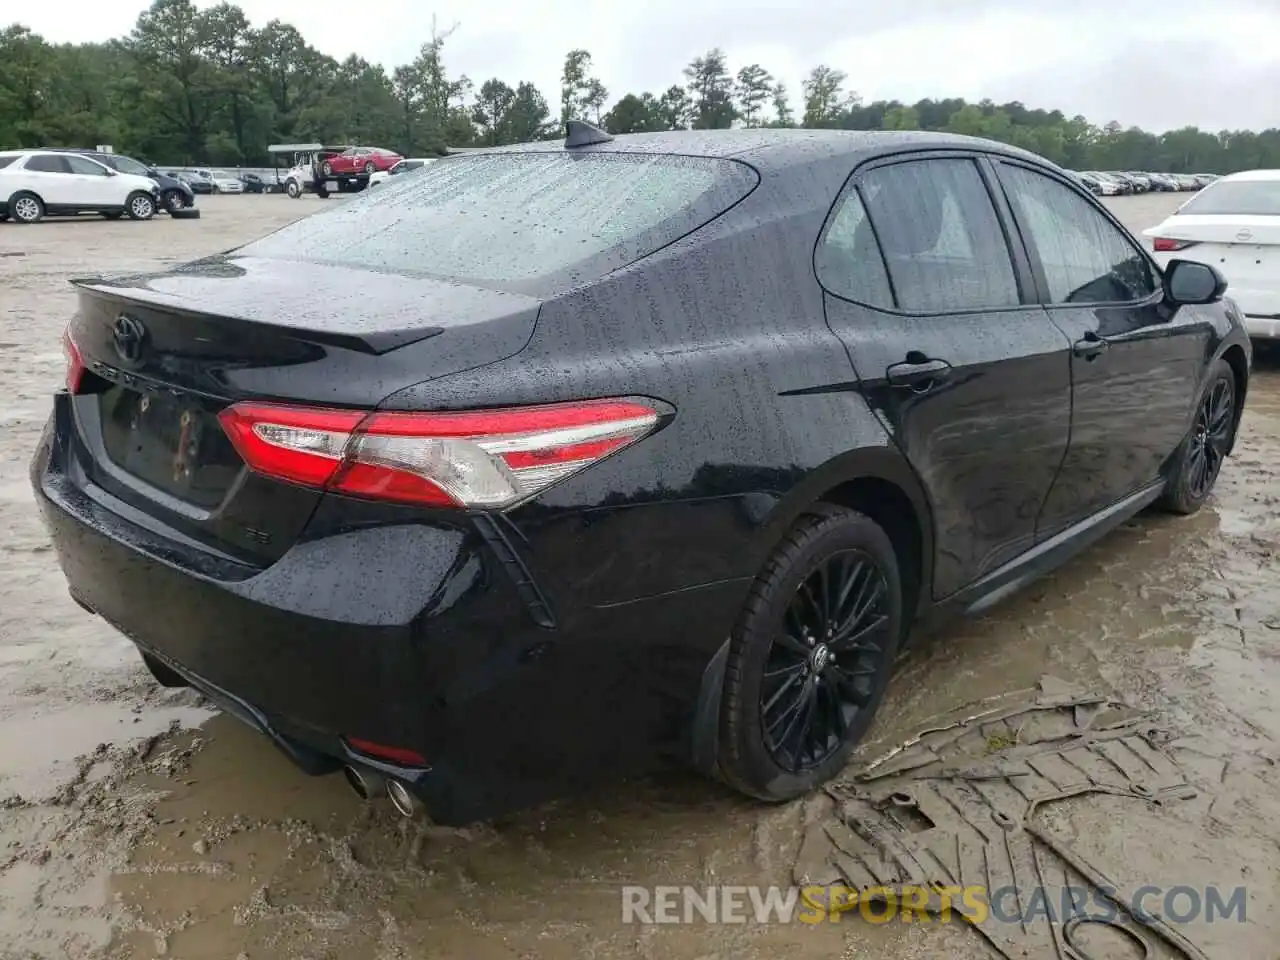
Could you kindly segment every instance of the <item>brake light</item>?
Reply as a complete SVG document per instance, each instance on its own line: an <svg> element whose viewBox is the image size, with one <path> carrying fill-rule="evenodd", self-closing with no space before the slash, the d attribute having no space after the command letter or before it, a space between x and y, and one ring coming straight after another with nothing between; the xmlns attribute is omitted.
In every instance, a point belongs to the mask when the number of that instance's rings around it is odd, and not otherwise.
<svg viewBox="0 0 1280 960"><path fill-rule="evenodd" d="M85 367L81 353L71 338L69 329L64 331L62 339L62 346L66 361L65 378L65 385L68 392L74 395L78 392L85 373Z"/></svg>
<svg viewBox="0 0 1280 960"><path fill-rule="evenodd" d="M249 402L233 405L219 415L223 428L247 465L258 473L289 482L364 498L450 507L505 508L530 497L648 435L658 426L659 412L642 402L610 399L480 411L426 413L346 411Z"/></svg>
<svg viewBox="0 0 1280 960"><path fill-rule="evenodd" d="M1159 237L1153 239L1153 249L1157 252L1174 252L1186 249L1192 246L1196 245L1196 241Z"/></svg>

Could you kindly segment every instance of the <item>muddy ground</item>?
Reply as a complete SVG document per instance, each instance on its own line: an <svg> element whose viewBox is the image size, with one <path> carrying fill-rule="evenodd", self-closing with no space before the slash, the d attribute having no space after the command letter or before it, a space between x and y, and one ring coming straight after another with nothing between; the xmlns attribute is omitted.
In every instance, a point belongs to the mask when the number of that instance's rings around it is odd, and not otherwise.
<svg viewBox="0 0 1280 960"><path fill-rule="evenodd" d="M203 198L200 222L61 221L30 227L0 224L0 604L0 958L425 958L622 957L703 958L992 956L979 937L961 925L869 924L855 919L817 926L633 926L620 923L621 884L790 883L801 829L825 810L819 801L762 809L681 773L651 779L464 830L445 830L397 820L384 805L360 806L339 777L313 781L295 772L266 741L207 710L188 692L158 692L124 639L69 601L27 488L26 465L62 371L59 336L74 301L65 280L78 274L149 267L221 250L316 209L322 201L248 196ZM1247 884L1249 920L1200 930L1198 941L1211 957L1277 956L1269 919L1280 896L1280 812L1272 770L1280 738L1280 609L1276 551L1280 538L1280 364L1259 357L1237 453L1227 464L1210 507L1191 519L1144 514L1064 568L979 620L962 623L915 648L893 684L868 753L909 736L931 717L1056 675L1148 708L1177 735L1188 769L1210 798L1167 839L1141 820L1117 821L1098 814L1085 834L1096 855L1151 883ZM1181 198L1158 196L1115 199L1114 209L1135 230L1161 220Z"/></svg>

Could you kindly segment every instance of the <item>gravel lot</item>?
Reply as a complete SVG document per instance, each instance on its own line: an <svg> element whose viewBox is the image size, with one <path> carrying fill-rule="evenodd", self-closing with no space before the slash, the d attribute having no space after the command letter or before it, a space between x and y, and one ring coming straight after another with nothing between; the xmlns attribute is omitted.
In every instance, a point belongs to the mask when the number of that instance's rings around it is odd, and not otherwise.
<svg viewBox="0 0 1280 960"><path fill-rule="evenodd" d="M58 338L75 301L65 280L76 275L153 267L225 249L313 211L326 201L265 196L200 198L201 221L51 221L31 228L0 223L0 381L8 387L0 404L0 661L0 958L195 958L624 957L701 958L989 956L978 937L961 925L863 924L636 927L619 923L620 884L789 883L801 827L821 812L819 800L764 810L684 775L652 779L461 831L399 821L382 805L360 806L338 777L312 781L293 771L266 741L207 711L191 693L157 691L127 642L69 601L27 488L26 466L63 368ZM1240 441L1209 508L1189 519L1143 514L1069 565L981 619L963 623L915 648L890 690L875 737L882 746L899 742L940 713L1056 675L1147 707L1177 730L1194 775L1213 788L1216 799L1163 840L1109 821L1093 836L1101 855L1155 883L1247 884L1249 922L1198 929L1195 940L1211 957L1274 956L1280 802L1274 763L1280 736L1280 613L1276 549L1280 539L1280 365L1264 354L1257 359ZM1156 195L1112 200L1118 215L1135 231L1162 219L1182 198Z"/></svg>

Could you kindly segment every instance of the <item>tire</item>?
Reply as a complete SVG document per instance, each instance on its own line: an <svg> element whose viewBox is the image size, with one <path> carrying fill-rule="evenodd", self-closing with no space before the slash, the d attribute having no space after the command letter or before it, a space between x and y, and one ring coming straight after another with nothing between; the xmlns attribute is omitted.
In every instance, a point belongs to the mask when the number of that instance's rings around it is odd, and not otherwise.
<svg viewBox="0 0 1280 960"><path fill-rule="evenodd" d="M1233 440L1237 418L1235 373L1228 363L1220 358L1210 370L1205 387L1197 400L1191 428L1179 448L1158 506L1168 512L1188 516L1198 511L1211 493Z"/></svg>
<svg viewBox="0 0 1280 960"><path fill-rule="evenodd" d="M364 170L367 175L371 175L375 170L375 164L371 161L367 161L364 167Z"/></svg>
<svg viewBox="0 0 1280 960"><path fill-rule="evenodd" d="M293 180L289 180L286 185L286 191L288 196L293 199L298 199L301 195L301 188L297 181Z"/></svg>
<svg viewBox="0 0 1280 960"><path fill-rule="evenodd" d="M721 705L719 764L722 778L741 793L772 803L804 796L840 772L871 722L888 685L903 629L903 591L896 553L886 532L866 515L833 506L802 518L774 551L753 584L730 641ZM819 614L832 606L835 614L820 622ZM838 624L829 648L827 644L830 623Z"/></svg>
<svg viewBox="0 0 1280 960"><path fill-rule="evenodd" d="M156 213L156 203L153 197L140 191L136 191L127 198L125 210L129 217L134 220L143 221L151 219Z"/></svg>
<svg viewBox="0 0 1280 960"><path fill-rule="evenodd" d="M33 224L39 222L45 216L45 207L40 198L32 193L24 191L17 193L10 197L8 205L9 214L15 222L26 224Z"/></svg>
<svg viewBox="0 0 1280 960"><path fill-rule="evenodd" d="M171 212L175 210L180 210L185 208L186 204L186 200L184 195L180 190L170 189L162 194L162 202L165 210Z"/></svg>
<svg viewBox="0 0 1280 960"><path fill-rule="evenodd" d="M0 213L0 222L5 222L9 219L9 215L6 213Z"/></svg>
<svg viewBox="0 0 1280 960"><path fill-rule="evenodd" d="M331 192L322 187L317 187L315 192L317 196L321 199L327 199Z"/></svg>
<svg viewBox="0 0 1280 960"><path fill-rule="evenodd" d="M120 210L114 210L112 211L104 211L101 215L105 218L111 220L118 220L124 215L124 211Z"/></svg>
<svg viewBox="0 0 1280 960"><path fill-rule="evenodd" d="M322 165L322 172L325 177L328 177L332 176L333 170L331 163L326 160Z"/></svg>

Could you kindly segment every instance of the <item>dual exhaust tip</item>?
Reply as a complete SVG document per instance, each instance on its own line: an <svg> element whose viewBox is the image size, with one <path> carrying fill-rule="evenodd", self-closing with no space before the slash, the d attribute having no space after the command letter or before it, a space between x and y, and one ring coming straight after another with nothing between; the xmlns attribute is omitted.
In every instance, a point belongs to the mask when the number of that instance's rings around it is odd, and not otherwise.
<svg viewBox="0 0 1280 960"><path fill-rule="evenodd" d="M367 801L375 799L385 793L394 808L404 818L415 818L421 813L422 805L405 784L398 780L386 778L372 770L349 765L343 768L343 774L348 784L360 799Z"/></svg>

